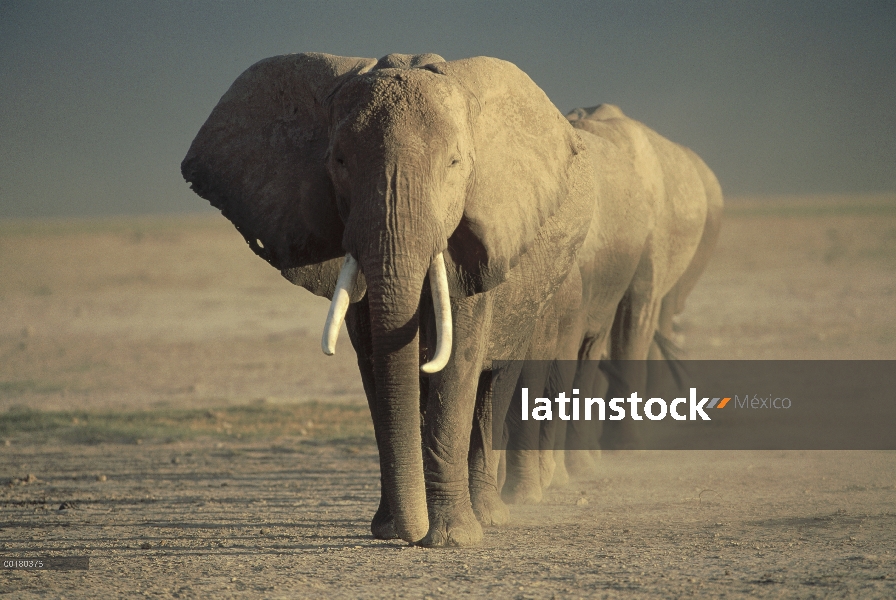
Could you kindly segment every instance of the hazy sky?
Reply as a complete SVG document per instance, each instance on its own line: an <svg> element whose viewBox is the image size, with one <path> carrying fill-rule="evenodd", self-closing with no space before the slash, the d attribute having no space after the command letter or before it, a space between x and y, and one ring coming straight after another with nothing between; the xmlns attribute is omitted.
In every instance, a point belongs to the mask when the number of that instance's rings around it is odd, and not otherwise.
<svg viewBox="0 0 896 600"><path fill-rule="evenodd" d="M206 204L182 181L178 167L192 139L224 91L243 70L261 58L291 52L315 51L376 58L391 52L440 54L448 60L487 54L514 62L531 76L562 111L611 101L669 138L694 148L716 172L727 195L896 192L896 4L893 0L692 2L653 1L587 2L583 1L391 2L76 1L0 0L0 217L131 214L205 210Z"/></svg>

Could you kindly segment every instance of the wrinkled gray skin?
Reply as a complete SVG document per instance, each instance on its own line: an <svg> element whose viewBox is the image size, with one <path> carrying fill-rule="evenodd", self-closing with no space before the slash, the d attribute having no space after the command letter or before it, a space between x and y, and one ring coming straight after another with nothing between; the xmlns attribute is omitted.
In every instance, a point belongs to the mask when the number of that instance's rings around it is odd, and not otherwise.
<svg viewBox="0 0 896 600"><path fill-rule="evenodd" d="M519 373L499 368L492 379L492 362L525 358L537 322L570 272L577 278L576 254L588 231L595 198L593 167L606 149L600 141L586 144L534 83L511 63L483 57L447 62L435 55L390 55L380 60L300 53L266 59L247 69L224 95L196 137L181 167L186 181L234 223L252 249L294 283L330 299L346 252L356 259L363 275L353 290L346 320L371 410L380 457L382 500L371 526L375 536L435 546L475 544L482 538L481 525L506 522L507 510L497 493L497 461L491 449L491 396L499 400L498 415ZM445 369L425 377L419 369L435 347L435 320L426 271L440 252L446 258L455 344ZM587 260L604 261L607 250L598 245L587 253Z"/></svg>
<svg viewBox="0 0 896 600"><path fill-rule="evenodd" d="M582 360L576 373L570 373L568 365L557 374L558 390L547 390L547 397L555 397L553 392L577 387L605 391L609 398L630 387L644 389L648 377L647 363L641 362L623 372L596 369L598 358L623 360L667 358L660 349L672 334L672 318L683 310L685 300L706 267L719 234L723 202L719 182L702 160L691 150L667 140L639 122L625 116L618 107L606 104L572 111L567 116L591 151L596 189L595 215L577 260L581 278L581 303L558 294L553 300L549 320L568 324L555 336L541 334L530 347L530 358ZM555 473L554 448L564 448L564 434L568 434L567 447L596 447L597 440L573 439L586 434L572 424L567 433L553 422L541 429L524 427L525 436L509 442L503 498L512 503L540 503L543 488L553 481L562 485L568 478L567 471L579 479L597 475L590 452L568 450ZM608 423L600 440L601 448L615 449L638 448L639 442L632 420ZM534 374L531 387L545 386L545 377ZM541 324L541 332L551 325Z"/></svg>

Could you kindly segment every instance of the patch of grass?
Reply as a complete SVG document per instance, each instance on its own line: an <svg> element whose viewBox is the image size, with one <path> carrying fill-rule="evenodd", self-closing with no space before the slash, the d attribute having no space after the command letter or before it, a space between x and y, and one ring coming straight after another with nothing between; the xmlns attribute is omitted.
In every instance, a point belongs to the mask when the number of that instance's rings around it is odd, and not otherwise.
<svg viewBox="0 0 896 600"><path fill-rule="evenodd" d="M55 440L71 443L95 444L104 442L125 443L138 443L142 441L166 442L202 437L249 440L290 436L298 436L319 440L333 440L362 438L373 440L373 429L366 406L314 403L290 405L271 405L263 404L225 407L216 409L174 409L164 408L146 411L125 412L97 411L42 411L31 409L13 408L0 416L0 437L35 442Z"/></svg>

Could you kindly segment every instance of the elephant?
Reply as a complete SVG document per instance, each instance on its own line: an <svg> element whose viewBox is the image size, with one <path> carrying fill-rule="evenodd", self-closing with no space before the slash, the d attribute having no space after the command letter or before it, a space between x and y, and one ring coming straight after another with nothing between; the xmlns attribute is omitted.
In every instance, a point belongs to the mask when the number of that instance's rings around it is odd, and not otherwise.
<svg viewBox="0 0 896 600"><path fill-rule="evenodd" d="M576 388L606 390L607 398L623 395L617 390L644 389L648 384L648 359L669 359L673 317L683 311L684 303L708 263L720 232L723 203L722 190L714 174L692 150L669 141L624 113L616 105L606 104L575 109L566 116L590 150L597 194L594 218L577 259L581 282L581 303L565 305L567 324L554 344L553 357L563 362L544 395L554 397L557 391ZM553 421L537 427L510 427L524 438L509 442L503 498L510 502L539 503L543 489L552 479L561 484L568 478L567 471L582 479L596 474L590 452L573 449L596 447L597 440L585 438L594 433L573 422L566 430ZM631 420L606 423L599 446L612 449L638 447L641 443ZM616 361L617 368L598 368L601 358ZM545 372L529 385L544 386L549 382ZM553 449L560 450L557 473L553 473ZM568 369L573 360L579 362L574 374ZM660 369L650 369L654 378Z"/></svg>
<svg viewBox="0 0 896 600"><path fill-rule="evenodd" d="M421 546L469 546L482 540L482 524L501 524L509 517L497 487L498 460L492 449L492 418L500 419L519 372L512 365L526 357L537 327L558 289L578 282L577 254L590 230L596 192L592 153L603 148L585 141L530 78L512 63L484 56L447 62L437 55L389 55L378 60L308 53L271 57L254 64L236 79L201 127L180 167L190 187L232 222L252 250L292 282L332 301L321 344L325 353L333 354L343 319L355 351L374 426L380 460L381 500L370 526L375 538L399 538Z"/></svg>
<svg viewBox="0 0 896 600"><path fill-rule="evenodd" d="M355 348L380 450L382 498L371 526L375 537L398 537L425 545L466 545L482 538L479 523L503 523L508 514L497 494L497 460L491 452L491 418L502 418L503 399L515 380L513 370L492 378L492 362L553 354L557 358L642 357L654 336L671 329L671 320L704 267L718 231L722 195L714 176L694 154L665 140L610 105L574 111L568 118L577 131L571 133L541 90L512 64L482 57L449 63L435 55L390 55L378 61L306 54L275 57L254 65L233 84L200 131L181 167L186 180L235 224L253 250L294 283L332 300L322 346L331 355L343 317ZM703 185L704 206L695 200L694 170Z"/></svg>

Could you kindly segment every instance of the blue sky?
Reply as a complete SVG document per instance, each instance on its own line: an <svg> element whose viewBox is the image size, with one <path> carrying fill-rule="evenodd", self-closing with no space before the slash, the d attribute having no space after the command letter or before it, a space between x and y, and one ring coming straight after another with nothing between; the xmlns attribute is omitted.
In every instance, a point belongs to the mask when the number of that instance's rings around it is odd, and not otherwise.
<svg viewBox="0 0 896 600"><path fill-rule="evenodd" d="M515 62L541 86L561 111L611 101L669 138L694 148L716 172L728 196L896 192L896 2L763 2L676 2L672 1L552 2L328 2L132 1L0 1L0 218L207 211L205 202L190 192L180 176L179 164L196 132L227 87L245 68L263 57L292 52L315 51L374 58L393 52L434 52L450 59L486 54Z"/></svg>

